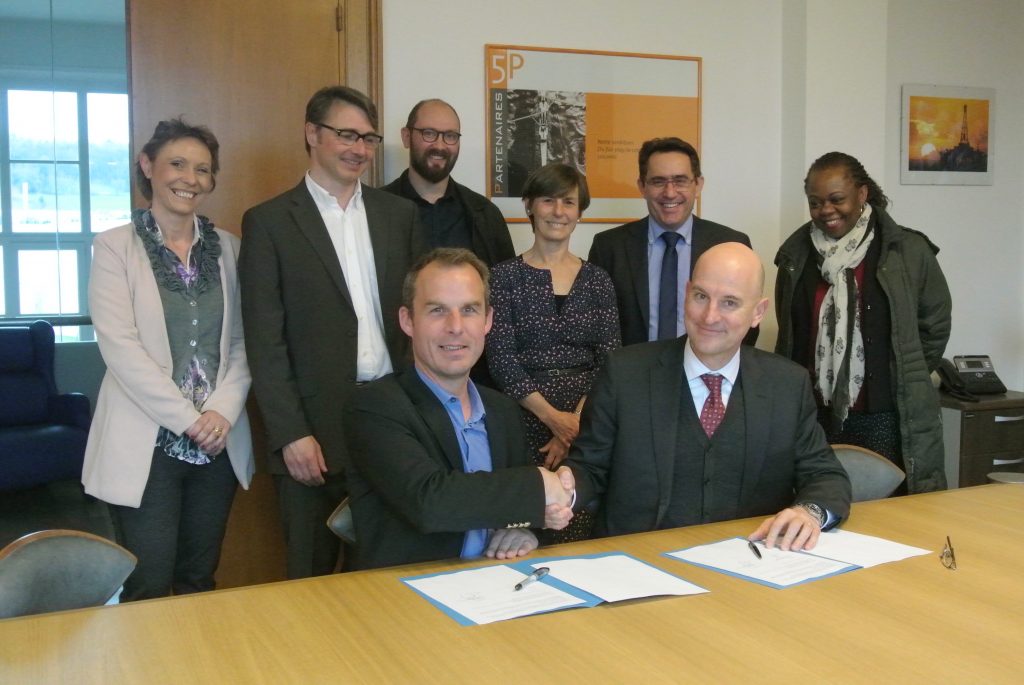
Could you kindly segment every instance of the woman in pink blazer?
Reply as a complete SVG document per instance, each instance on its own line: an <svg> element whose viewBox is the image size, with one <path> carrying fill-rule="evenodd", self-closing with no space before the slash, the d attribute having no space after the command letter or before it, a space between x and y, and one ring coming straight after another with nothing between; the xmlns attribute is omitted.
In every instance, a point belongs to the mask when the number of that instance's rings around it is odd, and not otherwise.
<svg viewBox="0 0 1024 685"><path fill-rule="evenodd" d="M139 558L137 568L125 584L122 601L210 590L237 482L248 488L253 472L251 437L244 406L251 380L244 349L236 267L239 240L196 213L197 205L215 188L219 145L210 130L177 119L161 122L139 156L136 169L138 183L151 207L133 212L133 223L96 236L89 290L90 309L106 371L90 433L83 472L85 491L110 504L119 541Z"/></svg>

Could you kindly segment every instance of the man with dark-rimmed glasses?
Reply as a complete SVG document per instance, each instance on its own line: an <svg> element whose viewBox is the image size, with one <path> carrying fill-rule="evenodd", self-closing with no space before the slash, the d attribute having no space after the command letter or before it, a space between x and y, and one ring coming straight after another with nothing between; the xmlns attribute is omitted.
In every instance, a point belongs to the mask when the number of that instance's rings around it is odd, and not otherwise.
<svg viewBox="0 0 1024 685"><path fill-rule="evenodd" d="M429 247L460 247L470 250L490 268L516 255L507 225L499 209L490 200L451 179L451 173L459 156L461 141L461 124L457 113L451 105L441 99L427 99L419 102L413 107L401 132L402 143L410 152L410 166L396 179L381 189L412 201L416 205L425 240ZM472 377L477 384L496 387L487 367L486 360L482 358L473 368Z"/></svg>
<svg viewBox="0 0 1024 685"><path fill-rule="evenodd" d="M750 247L750 239L746 234L697 216L693 212L704 185L699 156L693 145L676 137L664 137L644 141L638 153L638 189L646 202L649 216L596 234L589 253L588 260L608 272L616 288L623 346L649 341L674 339L686 333L683 311L683 295L693 267L704 252L719 243L738 242ZM753 346L759 330L755 326L744 341Z"/></svg>
<svg viewBox="0 0 1024 685"><path fill-rule="evenodd" d="M255 395L264 419L269 450L268 467L274 477L287 544L287 577L296 578L331 573L338 560L339 542L324 523L347 492L342 466L346 448L339 412L357 385L390 373L407 356L407 339L398 327L401 287L406 271L424 249L415 207L409 202L361 184L360 179L381 143L376 107L363 93L344 86L329 86L318 91L307 103L304 134L310 169L296 187L246 212L242 222L243 235L239 266L246 345Z"/></svg>
<svg viewBox="0 0 1024 685"><path fill-rule="evenodd" d="M413 201L417 207L427 243L432 247L461 247L470 250L490 267L516 256L508 228L498 208L487 198L455 182L450 176L459 155L461 136L459 117L452 106L440 99L427 99L416 104L409 113L406 126L401 129L401 138L410 155L410 166L395 180L381 189Z"/></svg>

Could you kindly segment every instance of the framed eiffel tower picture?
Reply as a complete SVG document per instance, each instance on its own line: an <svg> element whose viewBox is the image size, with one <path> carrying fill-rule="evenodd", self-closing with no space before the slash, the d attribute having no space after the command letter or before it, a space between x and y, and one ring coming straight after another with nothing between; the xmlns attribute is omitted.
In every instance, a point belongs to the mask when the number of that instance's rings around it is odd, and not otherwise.
<svg viewBox="0 0 1024 685"><path fill-rule="evenodd" d="M995 89L912 84L903 86L901 165L900 180L903 185L929 184L952 185L991 185L993 181L993 138L995 103Z"/></svg>

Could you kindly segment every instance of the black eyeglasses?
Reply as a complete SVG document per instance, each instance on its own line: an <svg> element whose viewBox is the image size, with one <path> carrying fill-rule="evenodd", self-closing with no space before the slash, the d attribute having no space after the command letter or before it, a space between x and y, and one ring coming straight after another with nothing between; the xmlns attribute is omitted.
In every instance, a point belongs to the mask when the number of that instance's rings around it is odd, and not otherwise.
<svg viewBox="0 0 1024 685"><path fill-rule="evenodd" d="M955 554L948 535L946 538L946 543L940 554L940 560L944 567L950 570L957 570L957 566Z"/></svg>
<svg viewBox="0 0 1024 685"><path fill-rule="evenodd" d="M435 142L440 136L445 144L454 145L458 143L462 134L456 131L440 131L430 128L422 128L410 127L411 130L419 132L424 141L430 143Z"/></svg>
<svg viewBox="0 0 1024 685"><path fill-rule="evenodd" d="M335 134L339 141L348 146L355 145L361 138L365 145L370 148L375 148L381 144L383 140L382 136L373 132L361 134L357 131L352 129L339 129L320 123L314 123L315 126L329 131Z"/></svg>

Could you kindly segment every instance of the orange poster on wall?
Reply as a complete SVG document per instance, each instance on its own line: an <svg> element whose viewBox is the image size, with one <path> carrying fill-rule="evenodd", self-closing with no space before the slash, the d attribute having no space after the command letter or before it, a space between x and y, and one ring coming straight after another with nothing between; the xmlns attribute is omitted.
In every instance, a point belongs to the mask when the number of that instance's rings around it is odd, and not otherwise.
<svg viewBox="0 0 1024 685"><path fill-rule="evenodd" d="M637 153L643 140L674 135L690 142L700 151L700 58L560 50L488 44L485 48L487 89L488 194L510 221L525 221L522 204L518 200L525 179L534 170L554 160L575 166L586 175L592 199L585 221L617 223L643 215L646 210L637 190Z"/></svg>

